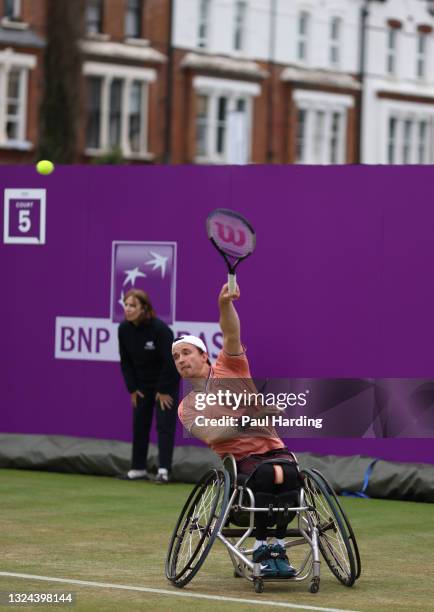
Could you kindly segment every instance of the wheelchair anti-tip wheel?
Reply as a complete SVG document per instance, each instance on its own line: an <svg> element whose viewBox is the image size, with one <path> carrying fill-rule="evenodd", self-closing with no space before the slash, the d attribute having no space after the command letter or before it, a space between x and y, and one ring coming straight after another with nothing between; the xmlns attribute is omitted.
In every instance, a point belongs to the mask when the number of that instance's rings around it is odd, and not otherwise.
<svg viewBox="0 0 434 612"><path fill-rule="evenodd" d="M183 587L195 576L205 560L214 542L223 520L229 497L230 480L227 472L212 469L203 477L190 494L182 510L171 538L166 559L166 576L177 587Z"/></svg>
<svg viewBox="0 0 434 612"><path fill-rule="evenodd" d="M311 507L309 514L312 521L318 530L319 547L322 555L331 571L338 580L346 586L351 587L360 574L360 559L354 533L350 526L349 522L338 501L331 486L319 472L312 470L301 470L306 504Z"/></svg>

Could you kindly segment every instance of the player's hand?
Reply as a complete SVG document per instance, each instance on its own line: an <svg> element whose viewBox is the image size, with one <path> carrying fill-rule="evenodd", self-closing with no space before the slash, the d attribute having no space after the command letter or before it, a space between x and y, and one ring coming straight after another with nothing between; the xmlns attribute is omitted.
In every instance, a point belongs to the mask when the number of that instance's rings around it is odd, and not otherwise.
<svg viewBox="0 0 434 612"><path fill-rule="evenodd" d="M231 293L229 291L228 283L225 283L223 286L219 295L219 304L222 304L230 302L239 299L240 295L240 290L238 284L236 285L235 292Z"/></svg>
<svg viewBox="0 0 434 612"><path fill-rule="evenodd" d="M134 408L138 407L137 406L137 397L144 398L144 394L138 390L134 391L136 392L131 393L131 403Z"/></svg>
<svg viewBox="0 0 434 612"><path fill-rule="evenodd" d="M172 408L173 404L173 399L169 394L165 394L157 392L156 395L156 400L159 402L161 410L170 409Z"/></svg>

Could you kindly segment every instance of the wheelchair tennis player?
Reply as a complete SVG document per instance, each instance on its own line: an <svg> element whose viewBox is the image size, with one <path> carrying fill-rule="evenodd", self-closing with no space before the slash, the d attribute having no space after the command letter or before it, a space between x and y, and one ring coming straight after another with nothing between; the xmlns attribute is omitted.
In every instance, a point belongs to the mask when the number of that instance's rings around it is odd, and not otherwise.
<svg viewBox="0 0 434 612"><path fill-rule="evenodd" d="M261 406L238 406L235 410L232 404L217 404L206 399L220 390L223 398L223 390L229 387L232 393L248 391L257 392L252 381L245 350L241 342L239 318L233 303L240 295L238 285L233 293L229 293L229 286L225 283L219 295L220 326L223 334L223 347L214 365L211 365L204 342L196 336L183 336L175 340L172 346L172 354L179 374L190 382L192 390L179 405L178 414L183 426L195 437L203 441L221 457L231 453L236 461L238 474L244 476L255 497L255 504L260 507L268 507L277 498L281 505L291 505L294 499L294 492L300 489L299 475L296 464L291 465L292 456L272 426L264 425L240 425L241 417L246 414L253 415L256 420L265 414L277 414L277 408ZM255 526L256 540L253 547L253 562L260 563L261 575L271 577L293 577L296 571L289 561L284 546L284 539L288 524L296 513L281 513L276 517L262 512L255 514ZM276 523L276 542L272 544L267 543L267 528ZM200 397L203 401L200 406L196 400Z"/></svg>

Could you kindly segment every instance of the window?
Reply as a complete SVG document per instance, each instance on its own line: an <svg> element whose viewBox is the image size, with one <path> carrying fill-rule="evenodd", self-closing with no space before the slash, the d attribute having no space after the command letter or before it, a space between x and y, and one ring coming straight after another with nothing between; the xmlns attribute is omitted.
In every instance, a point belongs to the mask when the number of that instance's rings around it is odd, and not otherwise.
<svg viewBox="0 0 434 612"><path fill-rule="evenodd" d="M204 95L199 95L197 98L196 129L196 154L200 157L206 157L208 149L208 136L209 128L208 130L209 97Z"/></svg>
<svg viewBox="0 0 434 612"><path fill-rule="evenodd" d="M247 9L247 5L245 0L237 0L235 6L235 14L234 33L233 46L234 50L240 51L244 49L245 27L246 13Z"/></svg>
<svg viewBox="0 0 434 612"><path fill-rule="evenodd" d="M398 113L395 115L390 115L388 122L388 140L387 163L392 164L422 164L433 163L430 159L430 140L432 136L431 122L428 117L418 117L415 113L407 114Z"/></svg>
<svg viewBox="0 0 434 612"><path fill-rule="evenodd" d="M120 149L125 157L147 157L148 82L155 80L155 71L143 68L132 68L120 67L109 64L99 64L90 62L84 66L84 72L86 76L87 98L86 150L89 154L95 155L115 149Z"/></svg>
<svg viewBox="0 0 434 612"><path fill-rule="evenodd" d="M33 55L27 54L14 53L11 49L0 51L0 147L13 148L24 150L31 148L31 143L26 140L27 120L27 106L29 70L36 66L36 59Z"/></svg>
<svg viewBox="0 0 434 612"><path fill-rule="evenodd" d="M210 8L211 0L199 0L199 9L198 32L198 47L205 48L208 46L209 38Z"/></svg>
<svg viewBox="0 0 434 612"><path fill-rule="evenodd" d="M313 116L314 120L314 126L313 149L313 164L322 164L323 152L325 144L325 113L323 110L314 112Z"/></svg>
<svg viewBox="0 0 434 612"><path fill-rule="evenodd" d="M331 119L330 144L330 160L331 164L338 164L340 160L339 158L340 152L340 142L342 130L341 129L342 115L338 112L333 112Z"/></svg>
<svg viewBox="0 0 434 612"><path fill-rule="evenodd" d="M89 77L87 81L87 147L94 149L99 149L101 138L101 133L100 129L101 123L101 102L102 82L102 78L98 77Z"/></svg>
<svg viewBox="0 0 434 612"><path fill-rule="evenodd" d="M417 42L416 65L416 74L418 78L424 78L426 75L426 66L427 48L428 38L426 33L422 32L418 32L417 37Z"/></svg>
<svg viewBox="0 0 434 612"><path fill-rule="evenodd" d="M386 70L389 75L396 75L397 51L397 44L398 30L393 27L389 27L387 33L387 45L386 66Z"/></svg>
<svg viewBox="0 0 434 612"><path fill-rule="evenodd" d="M427 163L427 153L428 149L427 142L427 138L428 130L427 121L421 120L418 125L417 162L419 164L423 164Z"/></svg>
<svg viewBox="0 0 434 612"><path fill-rule="evenodd" d="M103 4L102 0L87 0L86 7L86 32L89 34L102 33L102 17Z"/></svg>
<svg viewBox="0 0 434 612"><path fill-rule="evenodd" d="M346 151L347 109L354 105L354 99L348 95L313 92L302 90L296 90L293 97L297 107L297 123L295 131L295 162L302 164L346 164Z"/></svg>
<svg viewBox="0 0 434 612"><path fill-rule="evenodd" d="M297 53L296 53L298 61L306 61L308 53L308 36L309 32L310 16L308 12L302 11L299 15L298 20Z"/></svg>
<svg viewBox="0 0 434 612"><path fill-rule="evenodd" d="M143 95L143 83L139 81L134 81L131 85L130 92L129 117L128 118L129 140L132 153L140 153L140 141L142 130L142 117Z"/></svg>
<svg viewBox="0 0 434 612"><path fill-rule="evenodd" d="M389 164L395 164L396 149L397 147L396 142L397 122L395 117L390 117L389 120L388 146L388 154L387 158Z"/></svg>
<svg viewBox="0 0 434 612"><path fill-rule="evenodd" d="M244 164L249 162L250 136L249 132L251 109L251 96L215 93L198 94L196 108L196 161L201 162L228 163Z"/></svg>
<svg viewBox="0 0 434 612"><path fill-rule="evenodd" d="M123 79L115 78L111 81L110 88L109 121L109 145L111 149L113 149L121 146L121 122L122 118L121 114L122 108L122 97Z"/></svg>
<svg viewBox="0 0 434 612"><path fill-rule="evenodd" d="M19 20L21 13L21 0L3 0L4 8L4 17L5 17L11 20Z"/></svg>
<svg viewBox="0 0 434 612"><path fill-rule="evenodd" d="M126 38L140 38L142 34L142 0L127 0L127 9L125 21L125 34Z"/></svg>
<svg viewBox="0 0 434 612"><path fill-rule="evenodd" d="M301 161L305 159L306 137L306 119L307 111L304 109L298 109L297 116L297 125L296 148L296 160Z"/></svg>
<svg viewBox="0 0 434 612"><path fill-rule="evenodd" d="M330 38L329 57L331 66L335 67L339 66L340 60L340 49L341 27L341 19L337 17L332 17L330 24Z"/></svg>

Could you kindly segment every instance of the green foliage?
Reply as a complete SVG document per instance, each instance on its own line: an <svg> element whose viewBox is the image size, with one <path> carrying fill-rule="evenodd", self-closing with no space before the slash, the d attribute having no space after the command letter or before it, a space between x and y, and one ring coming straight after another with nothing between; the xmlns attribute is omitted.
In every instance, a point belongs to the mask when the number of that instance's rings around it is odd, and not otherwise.
<svg viewBox="0 0 434 612"><path fill-rule="evenodd" d="M118 165L126 163L123 157L120 147L113 147L112 150L100 156L96 157L92 159L91 163L97 165Z"/></svg>

